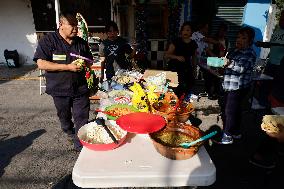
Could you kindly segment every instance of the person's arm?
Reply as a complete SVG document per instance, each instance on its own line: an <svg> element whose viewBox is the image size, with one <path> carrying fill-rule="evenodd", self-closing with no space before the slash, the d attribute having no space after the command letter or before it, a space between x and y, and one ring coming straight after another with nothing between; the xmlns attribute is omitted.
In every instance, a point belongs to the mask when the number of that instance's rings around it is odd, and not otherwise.
<svg viewBox="0 0 284 189"><path fill-rule="evenodd" d="M47 71L74 71L72 72L80 71L81 69L79 65L77 65L73 62L65 64L59 64L55 62L51 61L53 60L52 55L52 49L54 49L55 48L50 41L50 36L48 35L44 37L39 41L33 60L36 62L39 69Z"/></svg>
<svg viewBox="0 0 284 189"><path fill-rule="evenodd" d="M130 44L125 41L126 42L125 47L125 51L129 56L130 59L134 57L136 52L135 47L130 45Z"/></svg>
<svg viewBox="0 0 284 189"><path fill-rule="evenodd" d="M38 59L36 63L37 63L39 69L47 71L72 71L74 72L81 71L81 66L77 65L73 62L69 64L60 64L45 60L41 59Z"/></svg>
<svg viewBox="0 0 284 189"><path fill-rule="evenodd" d="M220 42L219 41L214 39L210 37L203 37L203 41L208 42L206 43L216 44L220 44Z"/></svg>
<svg viewBox="0 0 284 189"><path fill-rule="evenodd" d="M102 83L104 81L104 77L105 63L105 57L100 57L101 65L101 73L100 82Z"/></svg>
<svg viewBox="0 0 284 189"><path fill-rule="evenodd" d="M216 56L211 50L208 46L205 50L206 55L210 57L215 57Z"/></svg>
<svg viewBox="0 0 284 189"><path fill-rule="evenodd" d="M175 59L181 62L185 62L185 58L182 56L177 56L174 54L175 50L175 48L174 44L171 43L169 46L168 50L166 51L164 57L167 59Z"/></svg>

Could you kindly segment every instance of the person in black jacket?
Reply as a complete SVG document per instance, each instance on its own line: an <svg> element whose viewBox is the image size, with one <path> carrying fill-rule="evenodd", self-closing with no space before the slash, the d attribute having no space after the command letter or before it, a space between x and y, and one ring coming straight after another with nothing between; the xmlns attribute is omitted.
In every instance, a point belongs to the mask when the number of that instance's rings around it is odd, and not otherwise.
<svg viewBox="0 0 284 189"><path fill-rule="evenodd" d="M86 41L76 35L78 32L76 14L72 12L62 12L60 18L59 29L53 33L50 33L42 38L39 42L33 60L37 63L38 68L46 71L45 78L46 76L46 93L52 96L61 125L62 130L70 137L74 137L74 144L75 150L80 151L82 147L77 136L77 133L80 127L87 123L88 123L90 106L89 95L89 91L85 77L84 72L81 71L81 67L75 63L76 58L71 56L70 53L80 55L92 59L92 55ZM74 124L72 121L72 116L74 120Z"/></svg>

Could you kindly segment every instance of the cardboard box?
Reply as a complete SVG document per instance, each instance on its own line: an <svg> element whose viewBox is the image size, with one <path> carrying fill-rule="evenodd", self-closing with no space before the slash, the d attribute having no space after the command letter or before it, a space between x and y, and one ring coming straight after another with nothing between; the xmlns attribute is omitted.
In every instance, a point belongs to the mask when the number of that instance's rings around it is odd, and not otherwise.
<svg viewBox="0 0 284 189"><path fill-rule="evenodd" d="M170 81L169 86L173 87L177 87L178 85L178 76L177 72L168 71L160 70L147 70L149 69L145 70L143 77L144 78L146 78L150 76L155 76L160 73L162 72L166 73L166 79L169 79Z"/></svg>

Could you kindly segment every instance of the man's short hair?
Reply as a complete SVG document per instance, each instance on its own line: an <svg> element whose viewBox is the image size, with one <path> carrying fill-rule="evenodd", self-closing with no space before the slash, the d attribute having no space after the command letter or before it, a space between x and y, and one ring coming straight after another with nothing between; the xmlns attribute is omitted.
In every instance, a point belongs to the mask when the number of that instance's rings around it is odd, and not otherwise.
<svg viewBox="0 0 284 189"><path fill-rule="evenodd" d="M59 16L60 19L65 18L76 18L76 12L75 12L71 10L65 10L61 12Z"/></svg>
<svg viewBox="0 0 284 189"><path fill-rule="evenodd" d="M105 32L109 32L111 27L112 28L114 29L112 30L119 32L119 30L117 24L113 21L111 21L107 23L105 28Z"/></svg>

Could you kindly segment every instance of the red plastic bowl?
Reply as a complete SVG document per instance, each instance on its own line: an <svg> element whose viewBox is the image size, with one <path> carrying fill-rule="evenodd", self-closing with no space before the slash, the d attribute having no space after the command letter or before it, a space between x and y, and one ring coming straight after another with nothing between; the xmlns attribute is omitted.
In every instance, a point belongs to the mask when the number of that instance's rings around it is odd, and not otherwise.
<svg viewBox="0 0 284 189"><path fill-rule="evenodd" d="M91 127L95 125L97 126L98 125L94 122L90 122L92 123L89 123L80 128L78 132L78 136L80 141L83 146L91 150L99 151L103 151L112 150L118 147L123 144L127 136L127 132L125 132L124 136L117 141L120 143L116 144L114 142L105 144L97 144L89 143L83 140L85 137L83 136L86 136L87 130ZM118 127L120 130L119 126L114 125L110 125L106 123L109 127Z"/></svg>
<svg viewBox="0 0 284 189"><path fill-rule="evenodd" d="M136 113L131 113L120 117L116 120L116 124L118 125L124 130L131 133L144 134L146 134L158 131L166 125L166 121L165 120L162 116L144 112L134 112Z"/></svg>

